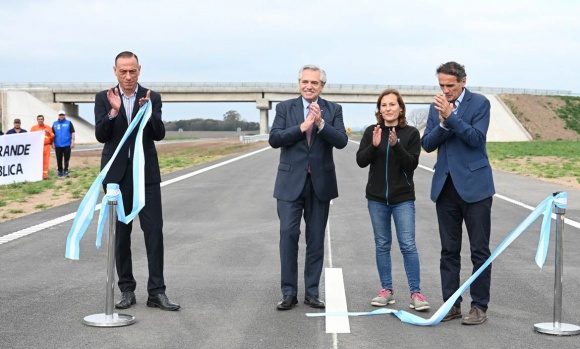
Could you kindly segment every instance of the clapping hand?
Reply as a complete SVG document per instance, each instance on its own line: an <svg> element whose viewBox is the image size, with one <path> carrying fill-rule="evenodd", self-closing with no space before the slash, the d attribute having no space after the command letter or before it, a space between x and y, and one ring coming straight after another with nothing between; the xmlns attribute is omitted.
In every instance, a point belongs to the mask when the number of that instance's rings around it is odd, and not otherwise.
<svg viewBox="0 0 580 349"><path fill-rule="evenodd" d="M381 141L382 131L382 130L380 127L380 125L376 125L376 126L373 131L373 145L375 148L379 146Z"/></svg>
<svg viewBox="0 0 580 349"><path fill-rule="evenodd" d="M121 99L118 88L109 88L107 92L107 98L112 108L108 115L111 117L115 117L118 113L121 107Z"/></svg>
<svg viewBox="0 0 580 349"><path fill-rule="evenodd" d="M391 147L395 146L396 145L398 141L396 132L395 127L391 127L390 129L389 136L389 143Z"/></svg>
<svg viewBox="0 0 580 349"><path fill-rule="evenodd" d="M152 91L148 90L145 98L140 98L139 101L139 106L141 107L150 100L150 92Z"/></svg>

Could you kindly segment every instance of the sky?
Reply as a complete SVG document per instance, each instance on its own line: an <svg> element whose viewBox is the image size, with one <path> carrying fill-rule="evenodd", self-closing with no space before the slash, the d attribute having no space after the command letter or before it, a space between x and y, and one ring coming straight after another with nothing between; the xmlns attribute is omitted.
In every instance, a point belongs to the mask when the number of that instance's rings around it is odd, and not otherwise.
<svg viewBox="0 0 580 349"><path fill-rule="evenodd" d="M247 1L221 0L204 1L154 0L127 1L109 0L1 0L0 5L0 32L4 33L0 46L0 82L117 82L113 73L114 57L121 51L130 50L138 55L142 68L139 80L145 87L150 82L297 82L297 71L305 64L316 64L326 71L329 84L438 85L434 69L443 62L455 61L466 66L468 86L561 90L580 94L580 0L514 0L464 1L310 0L251 0ZM221 118L229 110L237 110L245 120L259 122L259 112L253 103L164 103L163 118L167 121L191 118ZM375 106L371 104L343 104L345 126L354 128L374 123ZM82 104L79 111L85 119L93 120L92 104ZM270 124L275 114L273 109L270 114Z"/></svg>

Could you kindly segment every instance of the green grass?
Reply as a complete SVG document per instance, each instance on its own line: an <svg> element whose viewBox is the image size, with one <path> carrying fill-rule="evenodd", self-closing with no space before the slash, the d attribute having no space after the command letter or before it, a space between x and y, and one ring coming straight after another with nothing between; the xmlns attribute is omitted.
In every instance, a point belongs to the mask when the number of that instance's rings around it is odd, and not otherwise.
<svg viewBox="0 0 580 349"><path fill-rule="evenodd" d="M580 134L580 97L557 96L565 102L565 106L556 109L556 112L559 117L565 121L567 129L575 130L576 132Z"/></svg>
<svg viewBox="0 0 580 349"><path fill-rule="evenodd" d="M186 148L169 154L158 153L158 157L161 170L163 174L215 160L221 157L241 152L250 147L250 144L238 144L240 145L235 145L211 149Z"/></svg>
<svg viewBox="0 0 580 349"><path fill-rule="evenodd" d="M487 148L488 154L494 168L516 173L535 176L535 177L553 179L553 178L574 177L579 184L580 182L580 142L572 141L538 141L534 142L506 142L488 143Z"/></svg>
<svg viewBox="0 0 580 349"><path fill-rule="evenodd" d="M63 195L69 195L74 198L79 198L83 196L79 192L86 192L98 174L100 168L94 167L75 168L71 174L72 177L79 177L79 179L74 181L70 179L65 180L56 178L56 173L51 170L48 176L52 179L35 182L25 182L9 184L0 186L0 196L2 199L0 206L5 206L10 202L16 202L20 203L27 202L29 198L42 193L47 190L52 189L56 191L52 196L57 197ZM9 213L22 213L10 210ZM43 209L42 207L37 209Z"/></svg>
<svg viewBox="0 0 580 349"><path fill-rule="evenodd" d="M499 160L514 158L519 158L527 156L553 156L569 158L580 158L580 142L572 141L537 141L533 142L487 142L487 149L489 157Z"/></svg>
<svg viewBox="0 0 580 349"><path fill-rule="evenodd" d="M38 194L44 192L47 188L51 188L54 184L54 180L45 180L47 181L32 182L28 182L14 183L0 186L0 195L4 201L9 202L7 201L26 202L27 196Z"/></svg>

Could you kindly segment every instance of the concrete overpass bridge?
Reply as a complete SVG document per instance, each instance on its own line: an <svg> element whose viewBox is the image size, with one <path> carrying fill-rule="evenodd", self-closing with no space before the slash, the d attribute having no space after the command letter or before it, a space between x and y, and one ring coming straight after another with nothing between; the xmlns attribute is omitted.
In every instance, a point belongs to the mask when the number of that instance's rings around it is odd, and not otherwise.
<svg viewBox="0 0 580 349"><path fill-rule="evenodd" d="M272 103L294 98L299 95L297 83L259 83L255 82L223 83L170 82L166 83L144 82L143 85L160 93L164 102L254 102L260 114L260 134L268 133L268 112L272 107ZM78 103L94 103L94 97L97 92L112 87L113 83L14 83L12 84L0 84L2 92L1 106L3 130L11 128L13 119L18 117L27 119L26 111L16 104L30 104L31 97L54 109L53 115L60 109L66 110L68 116L82 123L87 123L78 116ZM440 93L439 86L413 85L336 84L326 84L323 93L323 98L339 103L375 103L378 95L386 88L394 88L401 92L407 104L430 104L435 94ZM503 123L507 117L513 122L519 124L511 112L496 95L502 93L519 94L570 95L572 91L468 87L473 91L486 94L492 103L492 112ZM512 135L510 140L527 140L531 139L520 124L519 136ZM50 112L46 111L45 116L47 123L52 124ZM35 118L41 112L30 111L29 116ZM88 136L87 143L95 140L94 136ZM82 126L89 127L92 134L91 124Z"/></svg>

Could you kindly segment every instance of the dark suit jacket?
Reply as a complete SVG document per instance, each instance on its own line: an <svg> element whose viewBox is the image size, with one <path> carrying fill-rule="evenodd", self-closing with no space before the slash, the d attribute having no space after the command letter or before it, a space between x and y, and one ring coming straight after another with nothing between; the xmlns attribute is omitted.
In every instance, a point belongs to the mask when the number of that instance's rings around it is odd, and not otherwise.
<svg viewBox="0 0 580 349"><path fill-rule="evenodd" d="M347 145L348 139L344 125L341 106L323 99L319 98L318 103L322 112L321 115L325 122L325 126L318 132L318 128L314 124L310 148L307 143L306 133L300 131L300 125L304 120L304 108L301 97L279 103L276 108L276 115L269 136L269 144L274 148L281 148L280 161L274 189L274 198L285 201L295 201L301 193L306 180L308 167L310 166L312 184L318 198L324 202L338 197L338 192L335 168L333 157L333 147L341 149Z"/></svg>
<svg viewBox="0 0 580 349"><path fill-rule="evenodd" d="M448 174L451 175L455 188L463 200L469 203L480 201L495 194L492 172L486 150L486 136L490 121L490 102L482 95L472 93L466 89L464 97L456 115L452 113L445 122L446 130L440 127L439 113L434 107L434 103L430 106L427 124L420 143L427 152L438 150L435 171L432 179L431 200L436 201L445 183Z"/></svg>
<svg viewBox="0 0 580 349"><path fill-rule="evenodd" d="M101 161L101 169L106 165L114 153L128 127L128 123L123 101L117 116L110 121L108 116L111 106L107 98L107 90L98 93L95 98L95 134L98 141L104 144ZM165 136L165 128L161 118L162 102L159 93L151 91L150 99L152 103L152 116L143 131L143 146L145 158L145 184L161 183L160 170L154 141L162 140ZM104 188L109 183L119 183L125 172L129 156L129 149L132 156L134 152L134 146L138 127L136 127L121 149L110 169L103 183ZM148 90L139 84L131 121L136 116L139 110L138 100L146 96Z"/></svg>

